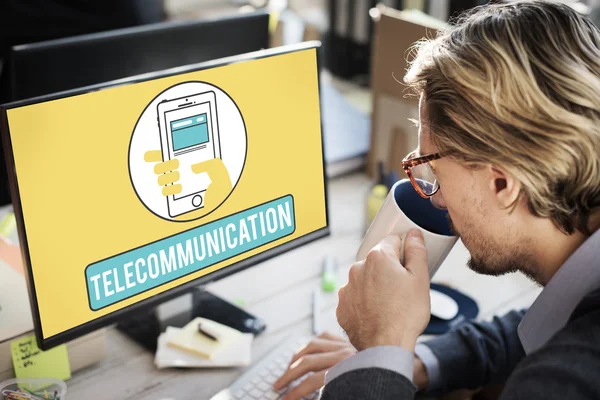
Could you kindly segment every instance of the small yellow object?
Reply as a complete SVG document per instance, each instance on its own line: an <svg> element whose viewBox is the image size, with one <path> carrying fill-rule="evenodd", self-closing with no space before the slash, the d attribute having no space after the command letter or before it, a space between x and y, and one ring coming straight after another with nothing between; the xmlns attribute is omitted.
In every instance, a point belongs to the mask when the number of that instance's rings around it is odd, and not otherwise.
<svg viewBox="0 0 600 400"><path fill-rule="evenodd" d="M0 235L7 237L11 235L14 230L16 226L16 221L15 216L13 212L11 212L7 214L0 220Z"/></svg>
<svg viewBox="0 0 600 400"><path fill-rule="evenodd" d="M274 33L277 27L279 20L279 12L271 12L269 15L269 23L268 30L269 28L269 33L272 34Z"/></svg>
<svg viewBox="0 0 600 400"><path fill-rule="evenodd" d="M371 224L377 214L381 208L385 200L388 193L388 190L386 186L382 184L378 184L373 187L371 191L367 200L367 212L368 224Z"/></svg>

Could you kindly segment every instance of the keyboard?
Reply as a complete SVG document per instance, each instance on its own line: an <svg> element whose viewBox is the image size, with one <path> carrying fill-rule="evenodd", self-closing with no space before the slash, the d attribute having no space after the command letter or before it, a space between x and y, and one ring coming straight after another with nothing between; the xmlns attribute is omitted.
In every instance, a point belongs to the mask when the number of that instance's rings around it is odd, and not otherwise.
<svg viewBox="0 0 600 400"><path fill-rule="evenodd" d="M280 399L284 396L286 392L300 383L310 375L308 374L289 385L289 387L279 391L275 391L272 386L275 381L287 370L290 360L297 351L311 340L312 336L305 336L293 335L277 345L269 353L243 373L232 385L213 396L210 400L275 400ZM310 395L302 398L306 400L313 400L318 398L318 390Z"/></svg>

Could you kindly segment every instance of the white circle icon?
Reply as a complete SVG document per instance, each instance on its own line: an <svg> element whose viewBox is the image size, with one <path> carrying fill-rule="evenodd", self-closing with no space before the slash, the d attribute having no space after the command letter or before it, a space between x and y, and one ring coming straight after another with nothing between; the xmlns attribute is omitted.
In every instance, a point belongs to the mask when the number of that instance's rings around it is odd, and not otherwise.
<svg viewBox="0 0 600 400"><path fill-rule="evenodd" d="M245 125L241 112L232 98L216 86L204 82L190 81L171 86L156 96L146 107L136 123L129 146L129 174L136 194L146 208L159 217L174 221L191 221L205 216L221 205L233 190L240 178L246 158L247 140Z"/></svg>

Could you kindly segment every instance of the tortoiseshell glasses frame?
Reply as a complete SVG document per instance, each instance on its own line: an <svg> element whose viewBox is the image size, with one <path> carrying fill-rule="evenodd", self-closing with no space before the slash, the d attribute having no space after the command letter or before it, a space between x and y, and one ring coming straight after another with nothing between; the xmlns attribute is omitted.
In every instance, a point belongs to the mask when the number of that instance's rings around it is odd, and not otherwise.
<svg viewBox="0 0 600 400"><path fill-rule="evenodd" d="M439 185L436 178L435 183L429 182L434 188L431 193L426 193L417 181L415 177L411 171L411 169L415 167L443 157L440 153L436 153L415 157L416 153L416 150L414 150L405 157L402 162L402 166L405 172L409 178L413 186L419 195L424 198L429 198L436 194L439 189ZM432 175L434 170L431 170ZM431 168L430 164L428 168Z"/></svg>

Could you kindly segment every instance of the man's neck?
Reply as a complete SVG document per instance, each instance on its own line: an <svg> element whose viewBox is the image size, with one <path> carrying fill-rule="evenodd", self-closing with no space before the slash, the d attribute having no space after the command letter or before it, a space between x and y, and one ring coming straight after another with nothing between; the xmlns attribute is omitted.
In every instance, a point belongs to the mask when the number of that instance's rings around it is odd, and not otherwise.
<svg viewBox="0 0 600 400"><path fill-rule="evenodd" d="M577 230L573 234L568 235L561 231L548 219L538 219L535 224L535 239L533 242L533 254L537 263L538 274L537 278L540 284L545 286L567 260L581 245L588 237Z"/></svg>

